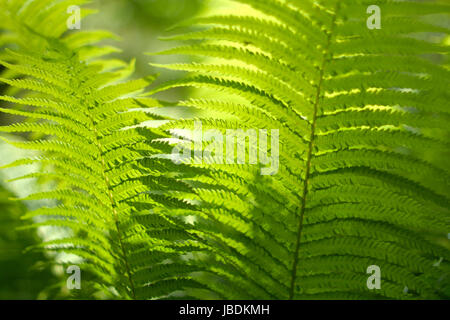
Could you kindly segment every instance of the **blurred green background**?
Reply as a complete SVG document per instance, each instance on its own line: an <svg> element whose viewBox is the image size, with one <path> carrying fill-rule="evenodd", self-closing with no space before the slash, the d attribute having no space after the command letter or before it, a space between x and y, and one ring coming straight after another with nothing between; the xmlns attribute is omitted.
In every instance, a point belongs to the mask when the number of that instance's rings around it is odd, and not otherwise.
<svg viewBox="0 0 450 320"><path fill-rule="evenodd" d="M170 62L171 57L160 55L149 55L145 53L155 53L176 46L177 42L169 41L161 41L159 37L170 35L167 29L182 21L202 13L208 6L209 0L94 0L89 7L98 10L98 13L87 17L83 20L82 29L103 29L113 32L121 38L119 43L113 43L124 51L118 55L126 62L136 58L136 76L148 76L149 74L160 73L161 69L154 68L148 63L165 63ZM159 98L173 101L186 95L186 89L178 89L159 95ZM175 76L176 72L164 71L157 80L156 83L167 80Z"/></svg>

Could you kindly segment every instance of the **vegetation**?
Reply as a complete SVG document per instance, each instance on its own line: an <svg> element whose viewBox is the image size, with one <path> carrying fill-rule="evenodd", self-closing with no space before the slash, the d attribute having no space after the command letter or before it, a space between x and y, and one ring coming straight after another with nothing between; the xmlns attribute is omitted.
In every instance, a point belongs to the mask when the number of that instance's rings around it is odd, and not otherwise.
<svg viewBox="0 0 450 320"><path fill-rule="evenodd" d="M183 31L166 39L186 43L158 54L194 57L181 63L151 65L188 73L148 89L157 76L133 79L134 63L110 57L117 49L102 42L115 36L105 31L67 31L67 6L85 4L85 0L0 1L0 37L3 92L1 112L21 117L19 121L0 128L3 133L26 134L27 141L7 141L17 147L39 151L39 156L19 159L6 167L39 164L40 169L17 179L36 179L47 187L26 197L22 201L51 199L50 203L23 214L29 228L54 227L63 231L59 237L36 244L33 249L69 254L78 258L56 263L79 265L83 273L82 292L75 292L74 297L137 299L444 299L450 298L449 191L450 176L448 132L449 109L448 26L439 22L448 19L450 5L444 1L234 0L232 11L193 18L176 26ZM226 129L279 129L279 170L274 175L260 175L261 164L175 163L168 157L174 147L173 133L187 140L177 129L192 129L200 120L204 130L215 129L226 135ZM157 93L179 87L195 87L187 98L172 104L157 99ZM382 29L368 29L366 7L375 4L382 8ZM369 290L367 267L375 265L381 268L381 289ZM195 116L180 118L162 110L174 105L186 107Z"/></svg>

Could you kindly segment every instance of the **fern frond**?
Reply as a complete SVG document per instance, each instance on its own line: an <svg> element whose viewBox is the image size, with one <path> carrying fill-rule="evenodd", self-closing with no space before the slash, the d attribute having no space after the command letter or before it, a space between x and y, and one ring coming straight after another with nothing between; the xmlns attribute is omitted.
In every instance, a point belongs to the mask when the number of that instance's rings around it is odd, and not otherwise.
<svg viewBox="0 0 450 320"><path fill-rule="evenodd" d="M146 299L171 296L177 290L203 286L189 275L197 268L185 262L183 255L202 250L188 228L184 228L183 218L170 213L169 209L194 211L194 207L179 199L182 193L189 194L192 189L178 177L180 168L167 159L157 158L159 154L168 152L170 146L156 140L169 137L164 131L141 126L144 121L162 119L150 109L162 106L159 102L142 94L155 77L132 80L127 79L134 66L134 62L128 63L106 57L118 49L111 47L100 47L99 42L113 36L105 31L66 33L66 10L69 5L82 4L86 1L19 1L1 1L2 28L10 35L4 41L11 48L2 50L1 65L10 72L0 80L11 88L22 89L13 94L4 94L0 99L5 103L14 104L15 108L1 107L2 112L22 116L29 120L1 127L0 131L12 133L38 133L38 138L30 137L29 141L8 141L16 147L37 150L39 155L32 159L20 159L8 167L39 163L41 171L17 177L16 179L44 179L51 182L48 190L27 195L26 200L51 199L50 205L27 213L23 218L30 221L26 228L54 227L64 231L61 236L37 245L33 249L73 254L81 258L80 266L86 280L83 285L95 290L101 290L106 297L127 299L132 298Z"/></svg>
<svg viewBox="0 0 450 320"><path fill-rule="evenodd" d="M194 19L185 25L195 25L195 31L173 36L166 40L188 41L186 45L167 50L159 54L191 55L208 59L205 63L178 63L159 67L188 72L188 76L157 86L152 93L182 86L200 88L213 99L190 99L179 104L201 109L206 116L197 119L176 121L165 126L171 129L192 129L194 121L201 121L203 129L280 129L280 167L277 175L260 177L255 166L205 163L198 166L210 172L189 178L203 206L193 228L204 240L209 253L203 283L220 298L240 299L391 298L399 299L448 298L449 246L447 236L449 225L449 167L433 158L431 154L448 154L448 104L449 70L443 62L448 58L448 46L424 36L434 32L448 34L448 28L427 22L428 14L449 13L450 6L442 1L318 1L236 0L240 4L251 6L255 13L222 15ZM372 31L366 27L367 7L375 4L382 8L382 29ZM370 264L380 266L382 275L381 290L370 290L366 284ZM442 257L439 267L433 265ZM411 291L403 293L405 285Z"/></svg>

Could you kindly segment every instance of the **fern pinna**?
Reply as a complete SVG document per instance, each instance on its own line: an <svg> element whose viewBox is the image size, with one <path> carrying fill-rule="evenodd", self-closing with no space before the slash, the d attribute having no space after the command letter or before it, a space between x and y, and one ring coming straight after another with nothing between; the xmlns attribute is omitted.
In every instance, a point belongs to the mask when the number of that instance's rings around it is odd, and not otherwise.
<svg viewBox="0 0 450 320"><path fill-rule="evenodd" d="M205 62L169 64L161 67L190 72L184 78L160 85L153 92L184 86L199 88L211 98L192 98L179 104L204 111L199 119L175 121L165 126L169 129L192 128L193 121L201 121L204 129L280 129L280 169L274 176L260 176L256 166L205 164L211 174L194 178L202 210L195 225L210 249L208 275L203 280L216 297L231 299L313 299L321 298L402 299L444 298L449 296L449 166L438 158L449 154L448 133L449 100L448 42L441 41L448 33L448 27L436 23L438 15L449 14L449 2L437 1L245 0L233 1L235 13L202 17L179 26L194 29L168 38L188 43L161 53L205 57ZM366 25L367 7L378 4L382 15L382 29L369 29ZM370 265L381 269L381 288L370 290L366 284Z"/></svg>
<svg viewBox="0 0 450 320"><path fill-rule="evenodd" d="M118 50L114 47L98 45L100 41L112 37L108 32L96 31L66 32L67 8L71 5L80 5L87 1L57 1L53 0L25 1L1 1L2 40L3 48L0 64L6 68L0 80L9 86L12 94L0 96L3 103L13 103L15 107L1 107L2 112L24 117L25 121L1 127L0 131L11 133L34 132L29 142L7 141L15 146L39 151L38 157L15 161L8 167L40 163L42 170L16 179L43 178L52 182L50 190L29 195L25 200L53 199L53 205L30 212L23 218L30 220L30 227L51 226L67 230L63 237L44 242L36 248L76 255L82 259L78 264L83 273L82 297L133 298L146 299L165 296L178 288L191 283L189 266L180 267L183 253L192 251L197 245L186 232L182 222L170 218L170 213L192 209L179 195L191 192L185 183L177 180L177 172L181 168L168 160L154 156L171 151L167 143L158 140L167 136L162 131L141 126L141 122L160 119L153 111L162 106L158 101L143 96L143 91L155 78L126 80L133 73L134 62L128 63L107 56Z"/></svg>

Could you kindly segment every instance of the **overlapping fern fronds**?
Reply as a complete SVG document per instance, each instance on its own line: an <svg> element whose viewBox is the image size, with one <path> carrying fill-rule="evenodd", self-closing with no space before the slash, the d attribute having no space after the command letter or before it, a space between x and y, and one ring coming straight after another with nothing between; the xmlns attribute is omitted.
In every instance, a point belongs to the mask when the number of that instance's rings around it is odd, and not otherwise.
<svg viewBox="0 0 450 320"><path fill-rule="evenodd" d="M81 5L86 1L26 0L5 1L1 0L2 51L0 64L7 69L0 80L10 88L16 88L13 95L2 95L2 112L24 117L24 121L0 128L1 132L18 133L34 132L38 134L26 142L8 141L18 147L39 151L37 158L21 159L8 166L16 166L40 163L42 170L16 179L43 178L52 183L47 191L29 195L26 200L52 199L54 204L28 213L24 218L29 220L31 227L50 226L65 229L64 236L42 243L40 247L47 250L72 254L81 258L82 286L86 296L100 291L103 297L130 298L151 298L168 296L177 289L196 284L189 277L191 270L185 263L182 254L197 250L198 244L187 233L182 220L176 218L177 212L192 210L192 206L177 195L190 192L188 186L176 178L181 167L154 155L170 152L168 144L157 140L166 136L162 131L141 126L144 121L160 119L152 110L161 106L160 102L142 95L153 78L126 80L133 73L133 65L107 56L117 48L101 46L98 42L112 36L107 32L101 31L66 32L67 8L71 5ZM11 102L15 107L6 107ZM90 10L82 9L83 14Z"/></svg>
<svg viewBox="0 0 450 320"><path fill-rule="evenodd" d="M211 89L214 99L191 99L181 104L204 110L203 129L280 129L280 169L274 176L261 176L259 166L201 164L207 171L173 163L157 155L172 151L166 143L157 139L167 137L166 132L141 126L143 121L160 119L152 110L162 105L143 93L152 78L128 80L134 65L107 56L118 49L98 44L112 35L103 31L66 33L67 6L84 4L85 0L0 0L1 64L6 70L0 78L9 90L2 97L1 112L25 117L25 121L1 128L2 132L35 132L28 142L9 141L15 146L39 151L40 157L18 160L10 166L40 163L41 171L19 178L42 178L53 183L48 191L30 195L26 200L53 199L55 205L27 213L31 227L52 226L65 229L64 237L42 243L41 248L81 256L82 285L89 293L101 290L106 297L129 298L173 298L177 297L266 299L355 298L449 298L449 167L436 156L449 154L448 135L448 47L438 39L449 30L433 22L438 14L449 13L449 5L442 1L235 0L253 8L238 14L195 19L196 31L174 37L189 44L166 52L210 57L210 63L175 64L166 67L192 72L188 77L160 86L156 91L183 85ZM376 4L382 9L382 30L366 29L366 7ZM381 289L371 290L366 286L368 265L381 267ZM167 123L166 128L192 127L192 120Z"/></svg>
<svg viewBox="0 0 450 320"><path fill-rule="evenodd" d="M196 222L198 233L209 245L208 267L204 282L220 298L297 299L330 298L449 298L449 260L449 166L437 156L448 156L449 87L448 48L440 39L449 34L446 26L433 23L441 14L448 15L450 7L446 1L334 0L236 0L239 4L251 6L253 11L236 8L236 14L203 17L193 21L194 31L171 37L177 40L187 40L186 45L162 53L209 57L206 62L170 64L164 67L191 72L185 77L158 87L154 92L180 86L191 86L208 90L208 99L191 99L180 104L204 110L206 115L202 120L203 129L263 128L280 130L280 171L274 176L260 176L254 165L204 165L212 171L210 177L197 176L196 180L203 182L196 190L204 206ZM382 28L373 30L366 27L368 5L379 5L382 15ZM366 284L370 264L381 268L381 289L369 290ZM167 128L192 127L191 120L170 123Z"/></svg>

